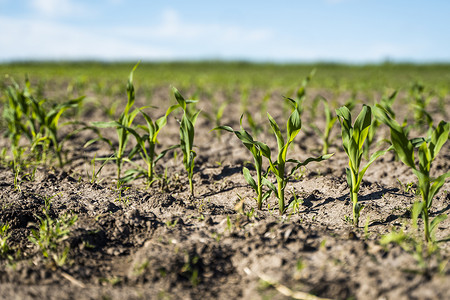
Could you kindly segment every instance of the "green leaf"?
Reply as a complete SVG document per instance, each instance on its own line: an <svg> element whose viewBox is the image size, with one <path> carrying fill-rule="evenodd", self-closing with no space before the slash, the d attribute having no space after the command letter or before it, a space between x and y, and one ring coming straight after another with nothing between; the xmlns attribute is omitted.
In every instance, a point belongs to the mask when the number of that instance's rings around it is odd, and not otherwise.
<svg viewBox="0 0 450 300"><path fill-rule="evenodd" d="M254 144L258 146L263 156L264 156L270 160L271 160L271 151L269 147L265 144L261 142L257 141Z"/></svg>
<svg viewBox="0 0 450 300"><path fill-rule="evenodd" d="M178 145L174 145L160 152L160 153L154 160L155 165L156 163L157 162L162 158L170 151L181 147L180 146L178 143Z"/></svg>
<svg viewBox="0 0 450 300"><path fill-rule="evenodd" d="M352 173L350 169L351 168L346 168L347 182L350 189L351 192L353 189Z"/></svg>
<svg viewBox="0 0 450 300"><path fill-rule="evenodd" d="M276 194L277 194L277 189L274 184L265 177L263 177L262 180L262 184L266 186L273 192Z"/></svg>
<svg viewBox="0 0 450 300"><path fill-rule="evenodd" d="M258 191L257 183L255 181L251 175L248 169L249 168L243 167L243 174L245 179L250 186L256 191Z"/></svg>
<svg viewBox="0 0 450 300"><path fill-rule="evenodd" d="M218 126L212 129L213 130L223 130L234 133L235 132L232 128L232 127L224 125L220 126Z"/></svg>
<svg viewBox="0 0 450 300"><path fill-rule="evenodd" d="M287 125L288 143L292 142L296 135L300 132L302 124L301 122L301 118L299 112L295 109L290 116L287 123Z"/></svg>
<svg viewBox="0 0 450 300"><path fill-rule="evenodd" d="M447 219L447 215L443 214L437 216L431 221L430 228L430 235L433 235L435 230L436 230L438 224Z"/></svg>
<svg viewBox="0 0 450 300"><path fill-rule="evenodd" d="M343 143L343 146L345 151L349 156L350 145L350 141L352 134L353 129L352 128L352 120L350 110L345 106L344 106L337 109L336 108L336 113L338 117L339 121L341 125L341 131Z"/></svg>
<svg viewBox="0 0 450 300"><path fill-rule="evenodd" d="M393 147L392 146L385 150L380 150L372 154L368 162L359 173L357 185L359 186L364 175L370 165L379 157L383 155L389 151L393 149Z"/></svg>
<svg viewBox="0 0 450 300"><path fill-rule="evenodd" d="M127 93L128 99L127 104L123 113L123 115L127 115L129 111L129 109L133 106L135 99L135 90L133 84L133 74L134 72L137 68L140 63L139 61L133 68L129 75L129 77L127 85Z"/></svg>
<svg viewBox="0 0 450 300"><path fill-rule="evenodd" d="M431 138L429 149L431 154L431 159L434 160L442 147L445 144L449 137L450 127L450 123L447 123L443 121L441 121L437 127L433 132Z"/></svg>
<svg viewBox="0 0 450 300"><path fill-rule="evenodd" d="M98 141L103 141L107 142L110 146L112 146L112 142L108 139L103 137L99 137L99 138L92 139L85 143L83 147L85 148Z"/></svg>
<svg viewBox="0 0 450 300"><path fill-rule="evenodd" d="M270 189L264 193L262 197L262 202L263 202L270 197L270 196L273 191L273 190Z"/></svg>
<svg viewBox="0 0 450 300"><path fill-rule="evenodd" d="M409 141L405 133L403 128L394 120L390 117L384 109L378 104L373 108L373 110L375 117L390 128L391 138L391 142L393 146L401 161L406 165L412 168L412 169L416 169L414 161L414 147L411 141Z"/></svg>
<svg viewBox="0 0 450 300"><path fill-rule="evenodd" d="M407 239L407 235L403 232L395 232L395 231L385 235L383 235L380 240L380 244L382 245L386 245L391 243L395 243L399 244L403 242L403 241Z"/></svg>
<svg viewBox="0 0 450 300"><path fill-rule="evenodd" d="M290 176L294 174L296 170L303 166L305 166L311 162L319 162L328 159L334 155L334 153L330 154L322 155L318 157L311 157L306 159L305 161L301 162L300 161L291 159L287 160L287 162L292 163L296 163L297 165L293 168L292 169L289 175Z"/></svg>
<svg viewBox="0 0 450 300"><path fill-rule="evenodd" d="M424 202L420 201L415 201L412 207L411 214L412 222L413 226L417 228L417 221L419 216L423 210L424 204Z"/></svg>
<svg viewBox="0 0 450 300"><path fill-rule="evenodd" d="M365 140L368 134L368 133L372 120L371 108L368 106L364 105L362 110L358 116L353 127L353 138L358 146L358 149L362 149Z"/></svg>
<svg viewBox="0 0 450 300"><path fill-rule="evenodd" d="M445 182L445 181L449 176L450 178L450 172L447 172L432 180L432 184L430 188L429 197L432 199L439 191ZM431 206L431 203L430 204Z"/></svg>
<svg viewBox="0 0 450 300"><path fill-rule="evenodd" d="M269 113L267 113L270 125L276 137L278 146L278 149L281 150L284 146L285 145L283 136L282 135L278 125L276 122Z"/></svg>
<svg viewBox="0 0 450 300"><path fill-rule="evenodd" d="M172 87L172 91L178 103L183 110L186 111L186 105L187 105L186 101L180 93L175 87Z"/></svg>
<svg viewBox="0 0 450 300"><path fill-rule="evenodd" d="M105 128L118 127L122 125L120 123L116 121L112 121L104 122L99 121L97 122L92 122L92 125L99 128Z"/></svg>
<svg viewBox="0 0 450 300"><path fill-rule="evenodd" d="M428 148L428 146L426 142L423 142L419 148L418 155L419 153L419 167L422 173L429 173L431 166L431 161L432 159L431 154Z"/></svg>

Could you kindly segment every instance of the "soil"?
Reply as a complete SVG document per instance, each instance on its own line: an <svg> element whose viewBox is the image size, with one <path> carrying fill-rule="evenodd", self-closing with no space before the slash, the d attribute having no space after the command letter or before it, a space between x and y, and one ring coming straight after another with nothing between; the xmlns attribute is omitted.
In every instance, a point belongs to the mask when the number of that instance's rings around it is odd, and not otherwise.
<svg viewBox="0 0 450 300"><path fill-rule="evenodd" d="M449 242L439 243L440 250L420 261L413 249L394 244L383 245L379 242L383 235L402 229L421 242L422 236L411 226L410 207L417 198L414 174L389 152L378 160L368 169L358 196L364 206L358 228L348 222L352 212L345 172L348 161L339 141L340 125L336 124L332 132L333 140L330 151L336 153L329 160L309 165L291 178L286 189L286 198L289 204L295 198L303 200L297 209L290 208L280 217L277 201L273 195L257 210L253 191L243 178L242 166L251 168L252 156L232 133L222 132L220 141L212 129L215 125L201 114L197 122L195 139L196 151L194 181L195 195L190 195L181 155L171 152L158 163L155 171L162 176L148 188L143 180L136 180L116 189L115 164L107 164L96 178L92 178L92 158L112 155L108 144L99 142L84 149L84 143L97 136L90 130L79 132L64 144L67 162L63 168L43 164L22 173L19 187L15 186L13 172L6 166L0 168L0 222L10 223L9 258L0 258L0 299L283 299L300 298L301 292L332 299L450 299ZM29 237L42 216L46 199L50 199L49 217L59 220L66 214L79 216L67 238L59 242L58 252L69 246L68 259L61 267L51 258L46 258ZM310 117L305 109L303 128L288 153L291 158L301 159L320 154L321 140L308 125ZM275 154L276 141L259 110L264 91L252 91L248 107L263 130L257 137L271 146ZM178 125L174 117L180 118L180 112L175 112L160 134L157 150L179 143ZM450 185L448 181L434 199L431 216L447 213L450 207ZM269 112L283 126L286 115L281 94L274 92L269 103ZM239 129L240 103L230 103L221 123ZM152 105L161 107L149 111L155 116L161 116L169 102L168 91L153 91ZM433 167L438 174L449 171L450 143L446 143ZM99 110L87 102L80 119L87 122L109 119ZM450 220L446 219L437 227L437 240L450 235ZM214 105L202 99L196 107L211 113ZM407 115L409 107L403 98L395 108ZM115 138L114 129L102 130L106 137ZM308 91L308 99L319 93L326 95L328 91ZM378 138L388 137L386 129L381 127ZM324 118L319 117L313 122L324 127ZM433 114L437 121L445 117L438 111ZM138 98L137 106L148 104L145 99ZM344 104L345 96L334 101ZM1 144L9 145L4 137ZM70 130L64 127L61 134Z"/></svg>

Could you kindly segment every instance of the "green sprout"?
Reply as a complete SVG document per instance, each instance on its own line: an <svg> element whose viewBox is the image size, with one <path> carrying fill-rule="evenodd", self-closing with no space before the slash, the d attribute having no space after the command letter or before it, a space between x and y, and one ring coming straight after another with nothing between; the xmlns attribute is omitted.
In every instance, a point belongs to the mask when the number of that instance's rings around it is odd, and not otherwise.
<svg viewBox="0 0 450 300"><path fill-rule="evenodd" d="M375 105L374 112L376 117L390 128L391 143L396 152L403 163L412 169L418 180L418 187L423 200L415 205L421 212L424 224L424 230L425 240L430 243L433 239L433 233L439 223L447 217L445 214L437 216L430 222L429 211L432 205L433 199L445 182L446 178L450 177L450 172L447 172L435 178L431 176L430 172L432 163L437 156L442 147L449 138L450 124L442 120L432 132L430 138L426 139L422 138L418 138L410 140L404 130L388 113L381 105ZM418 148L419 163L417 167L414 156L414 148Z"/></svg>
<svg viewBox="0 0 450 300"><path fill-rule="evenodd" d="M47 150L52 146L61 168L63 166L62 153L63 142L72 135L70 133L61 139L58 134L60 127L68 124L59 125L59 121L61 116L67 109L79 106L85 97L70 100L63 103L54 105L51 109L47 109L45 105L47 99L37 100L31 93L30 83L27 77L25 81L25 87L22 91L18 84L13 81L13 85L8 87L6 92L8 100L7 104L3 111L3 117L7 124L7 134L11 142L11 149L13 156L13 164L14 170L20 163L23 151L19 145L20 138L24 136L28 139L31 145L31 150L35 152L37 156L45 160Z"/></svg>
<svg viewBox="0 0 450 300"><path fill-rule="evenodd" d="M358 227L360 214L363 207L358 201L358 194L363 177L369 166L380 156L385 154L390 148L386 150L380 150L372 154L367 164L360 170L363 152L363 146L370 129L372 118L371 107L364 105L354 124L352 126L352 117L349 109L345 105L338 109L336 111L341 125L343 146L346 153L349 159L349 167L346 168L347 180L350 190L350 200L352 201L353 213L353 225Z"/></svg>
<svg viewBox="0 0 450 300"><path fill-rule="evenodd" d="M315 101L319 101L323 103L323 107L325 116L325 127L323 131L323 133L315 124L311 124L312 128L319 134L322 139L323 145L322 150L322 154L327 154L329 150L330 142L330 134L333 127L337 120L337 116L334 116L331 110L330 109L328 102L325 98L321 97L317 97ZM313 105L316 106L318 105Z"/></svg>
<svg viewBox="0 0 450 300"><path fill-rule="evenodd" d="M9 232L8 232L10 228L10 224L8 223L4 223L0 222L0 257L7 257L10 250L9 244L8 242L8 238L11 236Z"/></svg>
<svg viewBox="0 0 450 300"><path fill-rule="evenodd" d="M286 98L294 109L288 119L286 128L287 136L286 142L277 123L276 122L269 113L267 115L272 129L277 139L278 151L276 162L272 161L270 148L260 148L262 155L268 159L269 163L269 170L275 175L277 182L277 187L267 179L263 177L263 183L269 187L277 196L279 204L279 211L282 215L285 211L285 190L289 177L293 175L297 169L313 161L318 162L329 158L334 154L328 154L317 157L311 157L302 162L292 159L287 159L287 153L290 146L301 129L301 117L302 109L301 104L303 100L304 90L303 88L302 94L294 99ZM288 175L285 174L286 167L286 163L294 163L296 164Z"/></svg>
<svg viewBox="0 0 450 300"><path fill-rule="evenodd" d="M252 136L243 128L242 123L243 115L241 115L240 122L240 130L234 130L229 126L218 126L212 130L223 130L234 133L239 140L241 140L244 145L251 153L254 159L254 165L256 172L256 180L252 177L248 168L243 167L243 174L245 179L250 186L256 191L257 195L257 206L259 210L262 209L262 202L270 196L271 191L264 193L262 191L263 182L262 181L262 151L270 151L267 145L260 142L254 140Z"/></svg>
<svg viewBox="0 0 450 300"><path fill-rule="evenodd" d="M196 152L193 150L194 136L194 125L198 116L200 111L195 112L191 114L188 114L187 107L188 104L198 102L195 100L185 100L183 97L175 87L173 87L172 90L177 101L179 105L183 110L183 114L182 118L180 122L180 143L179 147L181 148L183 155L183 163L188 174L189 186L191 195L194 196L193 178L194 164L194 160L196 156Z"/></svg>
<svg viewBox="0 0 450 300"><path fill-rule="evenodd" d="M43 210L44 217L36 215L36 216L39 221L36 225L36 229L31 229L31 235L29 236L29 240L38 246L45 258L51 258L59 266L64 265L67 260L70 247L66 245L61 252L61 244L69 238L70 228L75 224L78 219L77 215L64 214L59 219L53 219L50 215L51 200L53 197L49 198L45 198L45 204Z"/></svg>
<svg viewBox="0 0 450 300"><path fill-rule="evenodd" d="M154 182L154 168L157 161L164 157L167 152L172 149L172 147L164 150L158 155L156 155L155 147L158 142L157 137L160 131L167 123L167 119L170 113L180 106L177 104L169 107L164 115L153 122L150 116L144 112L140 111L146 121L146 126L138 125L139 128L144 130L144 134L140 135L135 128L128 127L125 129L136 137L137 144L131 152L129 156L129 162L132 163L131 159L138 152L146 164L147 169L143 169L141 168L129 170L125 173L128 175L145 176L149 185ZM148 143L148 149L146 146Z"/></svg>
<svg viewBox="0 0 450 300"><path fill-rule="evenodd" d="M121 172L124 160L125 160L125 152L129 139L130 132L129 130L132 126L133 121L136 116L141 110L139 107L130 112L131 109L135 101L135 90L133 84L133 74L139 64L137 62L130 73L127 86L127 96L128 98L126 106L124 110L120 116L118 121L100 122L93 122L93 125L98 128L115 128L119 144L117 149L114 149L114 153L113 158L100 158L97 160L115 160L117 168L117 184L119 187L121 180ZM113 143L108 139L101 136L98 138L92 139L85 144L86 147L95 142L102 140L108 143L112 147Z"/></svg>

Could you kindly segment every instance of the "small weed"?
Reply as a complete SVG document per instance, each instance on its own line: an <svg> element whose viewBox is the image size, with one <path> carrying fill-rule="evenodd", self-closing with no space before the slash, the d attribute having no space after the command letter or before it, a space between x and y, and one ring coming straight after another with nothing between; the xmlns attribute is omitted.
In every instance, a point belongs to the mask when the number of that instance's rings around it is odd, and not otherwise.
<svg viewBox="0 0 450 300"><path fill-rule="evenodd" d="M71 227L75 224L78 219L77 215L64 214L58 219L53 219L49 214L52 198L44 198L45 203L43 210L44 217L36 215L39 221L35 226L37 228L31 229L30 241L38 246L44 257L51 259L55 262L57 266L62 266L67 262L68 254L70 249L67 245L61 250L63 244L69 237Z"/></svg>
<svg viewBox="0 0 450 300"><path fill-rule="evenodd" d="M0 257L4 258L7 257L10 250L8 239L10 237L10 233L8 233L10 226L8 223L1 223L0 221Z"/></svg>
<svg viewBox="0 0 450 300"><path fill-rule="evenodd" d="M172 228L176 227L177 223L178 223L178 219L174 219L176 220L167 220L165 223L168 228Z"/></svg>

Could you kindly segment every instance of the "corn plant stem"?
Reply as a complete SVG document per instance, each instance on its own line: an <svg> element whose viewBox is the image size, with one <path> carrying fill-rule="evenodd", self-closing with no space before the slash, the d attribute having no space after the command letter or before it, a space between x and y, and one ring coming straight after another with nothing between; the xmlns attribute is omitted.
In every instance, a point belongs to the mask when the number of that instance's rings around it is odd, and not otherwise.
<svg viewBox="0 0 450 300"><path fill-rule="evenodd" d="M260 154L258 155L254 156L254 160L255 164L254 165L256 170L257 178L257 206L260 211L262 208L263 195L262 194L262 172L261 168L262 164L262 158Z"/></svg>
<svg viewBox="0 0 450 300"><path fill-rule="evenodd" d="M328 140L324 140L324 143L322 153L324 155L328 154L329 147L328 142L329 144Z"/></svg>
<svg viewBox="0 0 450 300"><path fill-rule="evenodd" d="M359 221L359 216L360 212L358 210L358 206L357 208L358 202L358 193L356 192L351 192L351 197L353 212L353 225L356 227L358 227Z"/></svg>
<svg viewBox="0 0 450 300"><path fill-rule="evenodd" d="M121 186L120 185L121 170L122 166L122 158L121 156L116 158L117 168L117 187Z"/></svg>
<svg viewBox="0 0 450 300"><path fill-rule="evenodd" d="M424 206L424 207L422 212L424 224L424 232L426 240L427 243L432 242L431 235L430 236L429 222L429 218L428 209L425 203Z"/></svg>
<svg viewBox="0 0 450 300"><path fill-rule="evenodd" d="M189 185L191 196L194 196L194 194L193 181L191 176L189 176Z"/></svg>
<svg viewBox="0 0 450 300"><path fill-rule="evenodd" d="M257 167L257 202L258 210L261 210L262 208L262 178L261 171L259 167Z"/></svg>
<svg viewBox="0 0 450 300"><path fill-rule="evenodd" d="M425 184L425 190L424 188L422 192L422 196L423 206L422 213L424 224L424 233L426 241L426 242L430 242L432 241L430 233L429 225L429 218L428 209L429 205L428 200L429 196L430 186L429 182Z"/></svg>
<svg viewBox="0 0 450 300"><path fill-rule="evenodd" d="M148 183L150 183L153 181L154 171L153 169L154 165L155 142L150 142L149 148L149 152L148 171Z"/></svg>
<svg viewBox="0 0 450 300"><path fill-rule="evenodd" d="M277 180L278 184L278 193L279 205L279 209L280 215L282 215L285 209L284 189L283 186L284 185L282 180Z"/></svg>
<svg viewBox="0 0 450 300"><path fill-rule="evenodd" d="M285 180L286 181L288 179L284 179L285 166L283 162L282 164L279 164L277 168L279 176L277 176L278 197L279 201L279 211L281 216L284 212L285 208L285 202L284 191L286 184Z"/></svg>

